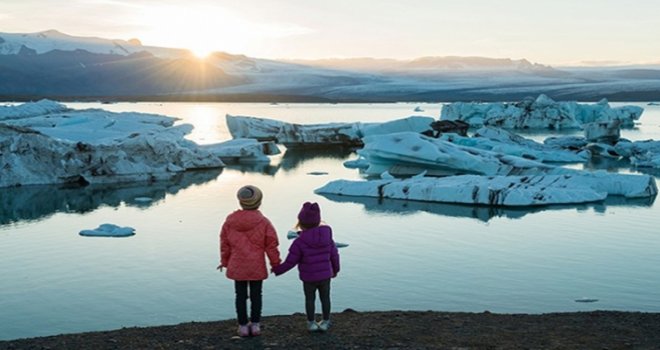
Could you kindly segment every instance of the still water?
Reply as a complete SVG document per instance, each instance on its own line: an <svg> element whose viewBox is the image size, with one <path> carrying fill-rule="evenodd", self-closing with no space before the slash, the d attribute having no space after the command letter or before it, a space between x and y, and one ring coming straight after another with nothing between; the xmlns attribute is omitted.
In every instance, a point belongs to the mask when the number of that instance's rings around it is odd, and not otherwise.
<svg viewBox="0 0 660 350"><path fill-rule="evenodd" d="M273 158L270 165L229 167L219 170L188 173L169 183L78 188L36 187L0 189L0 340L65 333L235 318L232 282L218 272L218 231L225 216L237 208L235 192L243 184L254 184L264 191L262 211L277 228L283 256L289 247L285 232L294 225L299 208L304 201L319 201L324 221L333 227L336 241L351 245L340 250L342 270L332 284L333 312L349 308L363 311L392 309L514 313L537 313L602 309L660 312L660 205L651 200L629 201L620 198L597 204L543 208L530 211L364 199L328 198L313 194L313 190L336 178L359 179L357 171L343 167L342 162L356 155L347 151L324 150L312 152L286 152ZM70 103L72 108L102 108L114 111L137 111L175 116L196 127L189 138L201 144L229 140L224 114L260 116L300 123L320 123L336 121L385 121L414 114L439 117L441 104L279 104L181 103L120 103L116 104ZM264 315L303 312L302 286L295 270L281 277L269 277L264 286ZM638 103L646 109L637 128L623 131L622 136L633 140L660 139L660 107ZM94 238L78 236L79 230L93 228L103 223L134 227L137 235L127 238ZM587 165L615 171L636 172L623 164L602 163ZM137 196L155 198L150 204L135 202ZM592 303L576 303L581 298L599 299ZM419 105L426 112L412 112ZM542 140L547 134L530 136Z"/></svg>

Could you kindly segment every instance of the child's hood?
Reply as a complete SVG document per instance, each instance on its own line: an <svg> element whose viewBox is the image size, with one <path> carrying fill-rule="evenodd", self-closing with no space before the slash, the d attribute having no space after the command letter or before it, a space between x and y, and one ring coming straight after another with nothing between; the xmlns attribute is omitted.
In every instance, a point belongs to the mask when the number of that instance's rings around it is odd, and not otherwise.
<svg viewBox="0 0 660 350"><path fill-rule="evenodd" d="M240 232L248 232L252 231L255 227L261 225L267 219L263 216L259 210L238 210L233 213L227 218L228 224L233 228Z"/></svg>
<svg viewBox="0 0 660 350"><path fill-rule="evenodd" d="M330 227L323 225L310 229L302 231L298 239L300 240L308 246L317 248L327 246L332 244L332 231Z"/></svg>

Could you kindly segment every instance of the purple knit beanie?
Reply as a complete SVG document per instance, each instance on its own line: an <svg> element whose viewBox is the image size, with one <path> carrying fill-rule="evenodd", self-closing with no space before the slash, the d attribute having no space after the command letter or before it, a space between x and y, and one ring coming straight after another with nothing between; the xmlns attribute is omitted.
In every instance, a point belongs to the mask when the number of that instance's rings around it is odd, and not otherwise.
<svg viewBox="0 0 660 350"><path fill-rule="evenodd" d="M315 203L305 202L302 207L298 215L299 223L305 226L310 227L314 227L318 226L321 220L319 204Z"/></svg>

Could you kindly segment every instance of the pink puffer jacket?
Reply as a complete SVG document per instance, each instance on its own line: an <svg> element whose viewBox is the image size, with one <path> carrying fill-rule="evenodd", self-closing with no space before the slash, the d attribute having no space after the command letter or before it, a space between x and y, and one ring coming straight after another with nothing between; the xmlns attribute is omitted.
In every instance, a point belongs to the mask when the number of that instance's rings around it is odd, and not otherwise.
<svg viewBox="0 0 660 350"><path fill-rule="evenodd" d="M220 247L221 265L227 269L226 275L229 279L242 281L255 280L263 280L269 277L264 255L267 255L272 269L281 263L278 247L279 243L275 229L269 220L258 210L238 210L227 216L220 233Z"/></svg>

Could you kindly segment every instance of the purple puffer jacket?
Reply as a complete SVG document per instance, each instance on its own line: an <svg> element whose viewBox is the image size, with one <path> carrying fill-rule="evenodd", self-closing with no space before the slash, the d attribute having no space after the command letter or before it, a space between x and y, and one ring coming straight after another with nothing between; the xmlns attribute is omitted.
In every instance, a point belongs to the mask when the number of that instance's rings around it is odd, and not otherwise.
<svg viewBox="0 0 660 350"><path fill-rule="evenodd" d="M297 239L295 239L289 249L288 255L285 261L277 267L273 268L273 272L277 275L281 275L297 265L298 265L300 279L305 282L315 282L331 278L336 276L340 269L339 254L332 237L332 229L328 226L319 226L314 228L302 231Z"/></svg>

